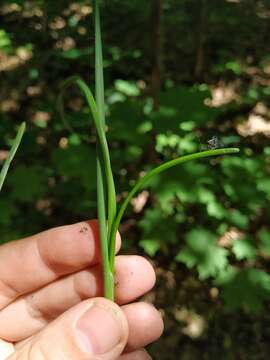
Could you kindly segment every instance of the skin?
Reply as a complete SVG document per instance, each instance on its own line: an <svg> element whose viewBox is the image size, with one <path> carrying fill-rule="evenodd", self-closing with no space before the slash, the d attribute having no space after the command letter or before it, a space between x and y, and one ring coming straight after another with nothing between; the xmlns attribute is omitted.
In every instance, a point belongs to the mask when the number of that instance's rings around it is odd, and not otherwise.
<svg viewBox="0 0 270 360"><path fill-rule="evenodd" d="M115 281L116 301L113 303L101 297L103 292L102 285L102 274L97 221L93 220L49 230L27 238L5 244L0 246L0 360L6 359L9 354L9 359L48 359L52 358L67 359L146 360L151 358L143 348L158 339L163 331L163 322L159 313L152 305L142 302L134 302L137 298L149 291L155 285L155 273L150 263L141 256L117 256ZM91 310L93 326L92 332L104 332L104 337L100 344L94 337L94 348L87 347L85 339L79 338L77 328L82 315ZM116 345L111 346L110 337L116 336L115 321L121 323L121 335ZM118 233L116 251L120 249L120 237ZM105 353L98 355L106 344L107 348ZM110 313L114 319L106 317ZM88 321L85 326L92 323Z"/></svg>

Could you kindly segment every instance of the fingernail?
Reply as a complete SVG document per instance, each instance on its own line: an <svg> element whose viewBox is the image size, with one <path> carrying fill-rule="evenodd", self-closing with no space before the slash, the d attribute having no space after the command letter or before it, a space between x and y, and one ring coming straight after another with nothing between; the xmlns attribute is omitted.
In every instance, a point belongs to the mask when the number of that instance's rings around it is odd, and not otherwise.
<svg viewBox="0 0 270 360"><path fill-rule="evenodd" d="M82 346L83 350L93 354L104 354L110 351L119 344L123 335L124 330L122 324L121 318L117 314L116 310L111 308L107 308L96 304L93 304L83 315L79 320L76 325L76 330L79 342Z"/></svg>

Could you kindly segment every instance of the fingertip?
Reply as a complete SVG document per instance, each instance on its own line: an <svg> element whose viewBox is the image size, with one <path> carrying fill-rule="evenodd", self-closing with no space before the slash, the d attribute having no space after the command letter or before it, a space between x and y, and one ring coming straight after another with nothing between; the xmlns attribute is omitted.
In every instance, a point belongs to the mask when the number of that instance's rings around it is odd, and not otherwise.
<svg viewBox="0 0 270 360"><path fill-rule="evenodd" d="M126 254L122 256L116 256L115 273L116 273L115 277L116 297L117 303L124 304L129 302L143 295L152 289L156 281L156 277L154 269L150 262L144 258L140 256L134 255L127 256Z"/></svg>
<svg viewBox="0 0 270 360"><path fill-rule="evenodd" d="M119 359L120 360L151 360L152 358L145 349L140 349L133 352L123 354Z"/></svg>
<svg viewBox="0 0 270 360"><path fill-rule="evenodd" d="M133 350L144 347L153 342L157 340L162 334L164 330L164 325L162 317L159 311L151 304L144 302L135 303L123 306L122 309L123 309L129 325L129 333L128 344L126 350L130 351Z"/></svg>

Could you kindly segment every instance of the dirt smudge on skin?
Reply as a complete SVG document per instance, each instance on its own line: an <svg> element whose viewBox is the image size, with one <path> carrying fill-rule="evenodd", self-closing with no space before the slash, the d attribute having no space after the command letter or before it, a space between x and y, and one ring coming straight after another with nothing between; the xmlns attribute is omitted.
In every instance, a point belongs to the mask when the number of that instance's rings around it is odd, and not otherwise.
<svg viewBox="0 0 270 360"><path fill-rule="evenodd" d="M86 226L85 226L81 227L81 229L79 231L79 233L85 233L89 231L88 227Z"/></svg>

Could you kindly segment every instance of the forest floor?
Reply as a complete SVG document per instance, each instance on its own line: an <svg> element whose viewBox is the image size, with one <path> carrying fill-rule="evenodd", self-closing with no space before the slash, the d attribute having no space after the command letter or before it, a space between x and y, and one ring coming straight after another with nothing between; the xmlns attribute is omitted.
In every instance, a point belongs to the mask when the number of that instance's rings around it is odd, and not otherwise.
<svg viewBox="0 0 270 360"><path fill-rule="evenodd" d="M172 263L165 264L163 257L162 264L155 264L157 275L157 285L150 293L145 296L145 300L154 303L161 312L165 323L165 330L161 339L156 343L150 346L149 350L154 359L169 360L195 360L199 359L206 360L264 360L269 359L270 345L270 317L269 306L265 308L264 313L256 314L250 314L239 310L233 313L225 312L219 291L209 283L200 281L195 273L178 264Z"/></svg>

